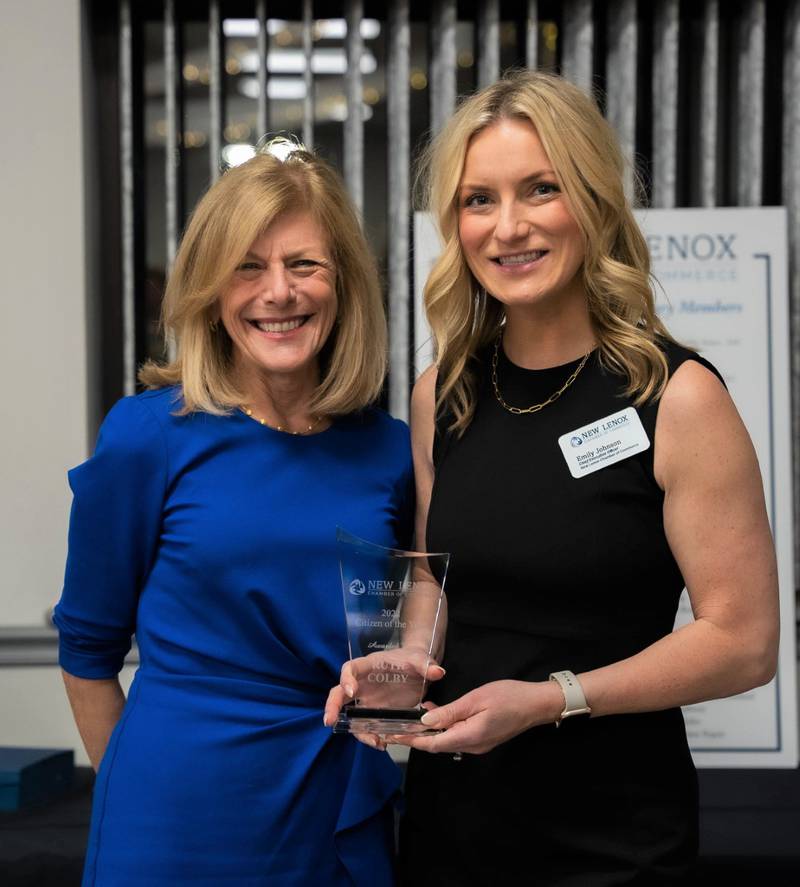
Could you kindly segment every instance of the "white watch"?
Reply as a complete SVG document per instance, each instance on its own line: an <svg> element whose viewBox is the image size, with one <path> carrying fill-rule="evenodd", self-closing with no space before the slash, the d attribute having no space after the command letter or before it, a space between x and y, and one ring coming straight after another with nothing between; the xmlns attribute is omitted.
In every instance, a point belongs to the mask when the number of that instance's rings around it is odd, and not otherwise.
<svg viewBox="0 0 800 887"><path fill-rule="evenodd" d="M549 674L549 679L559 684L563 693L565 701L565 706L559 717L555 722L556 726L560 726L561 722L566 718L578 715L591 715L591 709L587 703L581 684L574 673L566 670Z"/></svg>

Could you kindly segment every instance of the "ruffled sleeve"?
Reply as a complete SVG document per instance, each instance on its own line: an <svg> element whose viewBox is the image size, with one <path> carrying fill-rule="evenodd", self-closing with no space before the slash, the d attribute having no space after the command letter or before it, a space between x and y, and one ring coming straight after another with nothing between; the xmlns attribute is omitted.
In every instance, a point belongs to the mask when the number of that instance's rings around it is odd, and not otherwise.
<svg viewBox="0 0 800 887"><path fill-rule="evenodd" d="M67 475L74 496L70 519L67 561L63 593L52 617L59 630L59 660L63 670L78 677L93 679L113 678L120 670L134 635L138 597L153 562L159 538L168 471L166 441L157 417L141 398L129 397L116 403L101 427L94 455Z"/></svg>

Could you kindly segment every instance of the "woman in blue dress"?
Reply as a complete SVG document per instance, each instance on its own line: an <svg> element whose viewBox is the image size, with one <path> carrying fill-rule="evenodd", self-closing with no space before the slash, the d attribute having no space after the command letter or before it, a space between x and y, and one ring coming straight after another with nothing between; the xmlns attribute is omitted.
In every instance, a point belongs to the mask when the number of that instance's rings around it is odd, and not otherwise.
<svg viewBox="0 0 800 887"><path fill-rule="evenodd" d="M219 887L385 886L392 883L392 807L399 776L388 756L322 726L323 702L347 652L336 547L336 525L382 545L407 545L413 480L407 427L373 406L385 375L385 321L375 268L355 214L337 174L317 157L289 143L273 142L258 156L225 174L200 201L185 233L165 295L164 322L175 343L175 358L167 365L146 364L139 377L148 390L117 402L102 425L94 456L69 474L74 495L64 591L54 617L60 633L60 658L70 702L97 778L83 885L213 885ZM117 677L135 632L141 661L126 701Z"/></svg>

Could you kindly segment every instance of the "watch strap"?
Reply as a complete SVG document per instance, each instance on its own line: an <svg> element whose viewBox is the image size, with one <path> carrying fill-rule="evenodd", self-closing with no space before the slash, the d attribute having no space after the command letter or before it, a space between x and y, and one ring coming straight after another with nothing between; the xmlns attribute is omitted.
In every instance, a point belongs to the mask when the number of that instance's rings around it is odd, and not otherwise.
<svg viewBox="0 0 800 887"><path fill-rule="evenodd" d="M587 703L581 684L575 674L567 669L549 674L550 680L558 683L563 693L565 701L565 706L559 717L555 722L556 726L560 726L561 721L566 718L578 715L591 715L591 709Z"/></svg>

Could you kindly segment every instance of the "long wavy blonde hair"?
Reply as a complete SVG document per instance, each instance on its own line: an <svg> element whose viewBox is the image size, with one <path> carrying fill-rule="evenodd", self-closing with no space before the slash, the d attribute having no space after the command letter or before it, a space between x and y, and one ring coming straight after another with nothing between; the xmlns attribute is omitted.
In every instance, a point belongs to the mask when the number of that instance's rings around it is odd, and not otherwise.
<svg viewBox="0 0 800 887"><path fill-rule="evenodd" d="M150 361L141 368L138 379L150 389L179 383L182 390L181 414L197 410L221 414L245 401L232 376L232 343L222 324L215 324L221 293L255 240L281 215L301 211L309 212L326 235L334 266L337 307L336 323L320 355L320 382L308 409L321 416L343 415L364 408L378 397L385 377L387 354L386 320L376 267L355 211L338 173L319 157L293 144L275 145L275 139L259 155L225 173L198 202L186 229L167 285L162 310L162 326L175 343L177 356L165 365Z"/></svg>
<svg viewBox="0 0 800 887"><path fill-rule="evenodd" d="M424 289L424 305L434 339L438 373L437 412L453 415L452 429L463 434L474 413L477 381L474 357L498 336L505 318L502 304L484 291L468 268L459 240L457 195L468 148L472 137L499 119L528 120L535 128L584 237L585 253L582 275L602 365L627 377L627 393L637 405L661 395L668 377L668 365L657 340L672 339L656 314L650 279L650 261L646 242L635 220L623 186L624 161L612 128L604 119L593 99L562 77L544 72L514 72L465 100L421 158L420 176L424 205L435 215L444 246Z"/></svg>

